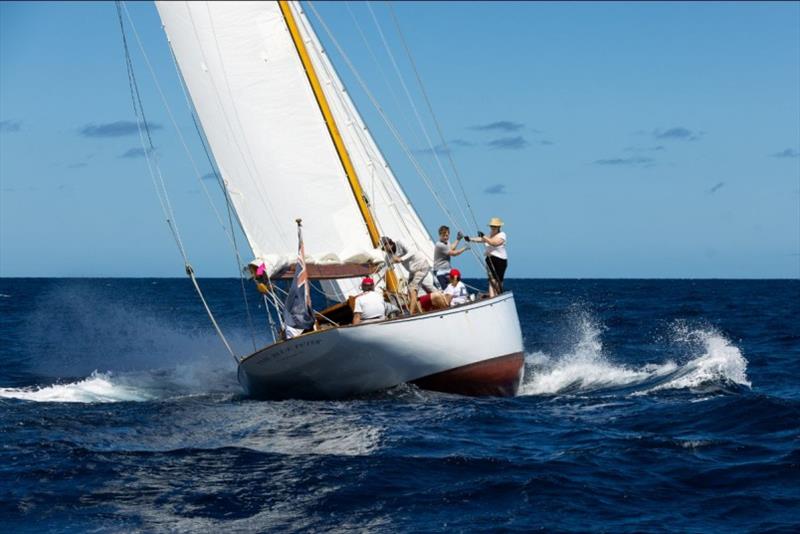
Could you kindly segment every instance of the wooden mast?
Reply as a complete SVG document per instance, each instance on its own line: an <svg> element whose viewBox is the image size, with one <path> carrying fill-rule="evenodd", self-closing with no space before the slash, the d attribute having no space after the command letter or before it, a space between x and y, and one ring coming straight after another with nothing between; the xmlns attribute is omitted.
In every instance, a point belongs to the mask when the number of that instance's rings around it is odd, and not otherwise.
<svg viewBox="0 0 800 534"><path fill-rule="evenodd" d="M361 214L367 227L372 244L376 248L380 246L380 235L369 207L351 160L347 151L312 63L300 33L288 1L280 0L279 5L309 81L340 160L342 164ZM398 285L392 264L387 267L386 281L388 290L393 293L397 292Z"/></svg>

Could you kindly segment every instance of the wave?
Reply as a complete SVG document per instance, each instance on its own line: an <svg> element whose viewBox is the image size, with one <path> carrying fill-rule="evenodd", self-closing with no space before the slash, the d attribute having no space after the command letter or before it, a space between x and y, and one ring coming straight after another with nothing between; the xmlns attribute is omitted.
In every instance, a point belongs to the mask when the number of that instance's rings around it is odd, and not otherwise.
<svg viewBox="0 0 800 534"><path fill-rule="evenodd" d="M9 388L0 388L0 398L15 399L39 402L63 402L86 403L106 402L145 401L155 398L150 393L138 387L116 383L112 379L111 373L100 373L95 371L91 376L77 382L39 387Z"/></svg>
<svg viewBox="0 0 800 534"><path fill-rule="evenodd" d="M241 392L234 373L228 369L210 365L203 360L193 365L179 365L174 368L122 373L94 371L86 378L72 382L40 386L13 388L0 388L0 398L15 399L37 402L93 403L136 402L170 399L181 397L222 393L229 394L237 394Z"/></svg>
<svg viewBox="0 0 800 534"><path fill-rule="evenodd" d="M694 392L705 392L726 391L731 387L752 387L747 375L747 361L739 349L723 335L715 330L706 328L690 328L678 323L673 328L673 345L690 344L700 352L681 365L670 359L661 364L650 363L639 366L622 365L613 361L604 353L601 338L602 328L586 314L582 314L578 320L577 329L579 334L576 343L564 354L554 358L540 351L526 355L526 378L520 390L520 395L558 395L597 392L617 392L640 395L669 390L688 390Z"/></svg>

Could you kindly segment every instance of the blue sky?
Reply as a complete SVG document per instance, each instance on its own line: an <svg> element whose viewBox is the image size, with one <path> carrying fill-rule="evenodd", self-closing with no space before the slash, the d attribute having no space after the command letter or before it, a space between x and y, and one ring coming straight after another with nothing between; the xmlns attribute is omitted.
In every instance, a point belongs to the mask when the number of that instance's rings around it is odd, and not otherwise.
<svg viewBox="0 0 800 534"><path fill-rule="evenodd" d="M800 3L405 3L393 5L479 221L498 215L507 221L511 277L723 277L744 278L800 277ZM113 3L0 3L0 276L183 276L183 265L160 211L136 134L116 9ZM236 276L236 266L226 239L204 195L138 50L132 56L186 249L199 276ZM314 4L430 173L437 168L409 111L366 4ZM136 2L127 6L194 159L210 170L188 113L154 5ZM351 93L430 231L444 221L425 188L335 52L313 13L309 13ZM386 3L372 6L410 87L416 86ZM474 262L461 258L457 263L470 275L479 274Z"/></svg>

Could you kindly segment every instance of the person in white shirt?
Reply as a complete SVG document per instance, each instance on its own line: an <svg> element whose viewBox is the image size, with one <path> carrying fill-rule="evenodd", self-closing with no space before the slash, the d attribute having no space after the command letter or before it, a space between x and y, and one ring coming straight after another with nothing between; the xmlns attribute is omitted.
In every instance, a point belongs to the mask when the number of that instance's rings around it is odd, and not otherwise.
<svg viewBox="0 0 800 534"><path fill-rule="evenodd" d="M461 280L461 272L457 269L452 269L449 274L449 282L443 292L449 303L450 307L464 304L468 301L469 295L468 291L465 285Z"/></svg>
<svg viewBox="0 0 800 534"><path fill-rule="evenodd" d="M491 219L489 223L490 233L488 237L481 232L478 233L478 237L465 237L465 240L472 242L483 242L486 246L485 252L486 258L486 263L490 281L489 296L493 297L503 292L503 284L504 276L507 266L507 255L506 246L507 238L506 233L501 231L501 228L504 224L502 220L496 217Z"/></svg>
<svg viewBox="0 0 800 534"><path fill-rule="evenodd" d="M362 280L361 287L363 293L356 297L353 312L353 319L352 324L356 325L368 321L378 321L386 318L386 311L384 299L379 293L374 290L374 282L372 278L367 277Z"/></svg>
<svg viewBox="0 0 800 534"><path fill-rule="evenodd" d="M400 241L395 241L387 237L382 237L381 242L383 249L391 255L393 263L401 263L409 273L408 290L409 310L410 314L414 314L417 310L422 311L417 299L418 288L421 286L428 294L434 293L435 289L431 272L431 267L426 257L417 250L411 248Z"/></svg>

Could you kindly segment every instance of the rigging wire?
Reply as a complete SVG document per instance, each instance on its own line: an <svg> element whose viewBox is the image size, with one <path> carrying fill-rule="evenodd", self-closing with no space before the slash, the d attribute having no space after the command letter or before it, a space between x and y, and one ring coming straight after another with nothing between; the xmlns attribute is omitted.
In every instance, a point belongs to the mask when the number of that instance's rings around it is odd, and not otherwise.
<svg viewBox="0 0 800 534"><path fill-rule="evenodd" d="M211 198L209 191L202 179L201 174L191 153L179 127L175 119L149 59L132 18L125 2L120 2L124 10L140 50L169 117L172 124L187 155L199 184L205 195L220 225L225 231L227 237L227 230L218 211ZM145 125L150 139L149 126Z"/></svg>
<svg viewBox="0 0 800 534"><path fill-rule="evenodd" d="M467 223L467 219L451 185L442 164L437 151L420 116L419 112L412 96L402 75L398 65L375 14L370 4L367 4L370 14L392 65L395 73L404 91L418 124L420 129L423 134L428 145L428 148L433 156L442 175L444 183L448 185L451 194L465 223Z"/></svg>
<svg viewBox="0 0 800 534"><path fill-rule="evenodd" d="M386 2L388 7L398 34L403 45L428 109L437 131L442 146L448 157L451 168L456 179L469 212L473 223L476 229L480 230L480 227L469 199L463 186L462 180L451 151L447 143L440 124L437 118L420 75L409 46L400 26L399 21L393 8L390 2ZM468 247L478 262L485 270L486 266L481 260L478 252L471 247ZM462 210L462 215L466 223L469 224L466 218ZM451 187L450 188L455 199L456 196ZM450 186L449 180L445 178Z"/></svg>
<svg viewBox="0 0 800 534"><path fill-rule="evenodd" d="M189 264L175 221L175 217L168 197L164 180L157 162L155 164L155 173L149 155L155 151L149 128L141 104L141 98L137 83L125 32L121 9L125 7L119 0L116 4L120 26L122 33L124 50L126 57L126 64L128 69L129 87L134 105L134 110L137 120L137 127L143 147L143 151L151 178L153 182L167 223L186 265ZM144 138L143 129L147 137L147 143Z"/></svg>
<svg viewBox="0 0 800 534"><path fill-rule="evenodd" d="M407 157L451 225L456 228L460 227L450 211L443 202L427 174L414 156L406 143L373 94L368 87L358 71L312 2L307 2L310 8L336 49L375 109ZM485 268L478 253L473 248L469 247L481 268ZM447 179L446 172L443 178ZM451 187L451 193L455 195ZM462 215L467 223L466 217Z"/></svg>
<svg viewBox="0 0 800 534"><path fill-rule="evenodd" d="M385 84L394 103L395 109L399 111L401 108L398 97L388 77L372 47L355 15L350 6L351 2L346 0L345 4L355 27L376 68ZM402 113L401 117L406 127L407 132L412 130L406 115Z"/></svg>
<svg viewBox="0 0 800 534"><path fill-rule="evenodd" d="M451 152L443 134L442 129L434 111L431 103L414 60L407 42L401 29L397 16L391 3L387 2L388 7L399 36L406 52L432 119L436 127L443 148L448 158L464 199L473 222L476 228L480 228L468 197L464 189L462 181Z"/></svg>
<svg viewBox="0 0 800 534"><path fill-rule="evenodd" d="M164 179L158 161L158 156L156 152L155 163L151 162L150 152L154 150L154 146L141 104L141 98L129 49L122 14L122 10L124 9L135 35L136 31L127 8L123 2L117 0L116 4L117 12L123 39L123 44L128 72L129 83L137 125L149 173L153 182L167 223L184 261L185 270L197 292L217 333L230 354L238 364L239 360L221 330L200 288L180 237ZM145 132L147 136L147 142L145 138Z"/></svg>
<svg viewBox="0 0 800 534"><path fill-rule="evenodd" d="M414 157L410 149L371 92L357 70L332 33L330 29L324 21L312 3L308 3L309 6L319 21L321 25L361 87L364 91L375 109L384 122L423 181L439 207L453 226L458 227L450 211L442 201L439 195L433 186L430 179Z"/></svg>
<svg viewBox="0 0 800 534"><path fill-rule="evenodd" d="M234 228L232 201L224 181L218 170L207 146L205 137L198 122L196 110L188 97L184 79L178 65L170 42L169 48L174 67L178 76L183 95L190 113L194 127L200 141L210 167L223 194L228 216L228 228L230 232L230 239L233 246L237 272L239 277L244 305L246 312L254 352L257 348L255 336L255 328L251 313L244 280L242 267L243 263L239 249ZM242 226L237 214L236 221L241 229ZM266 312L269 317L270 325L272 327L271 317L267 308Z"/></svg>

